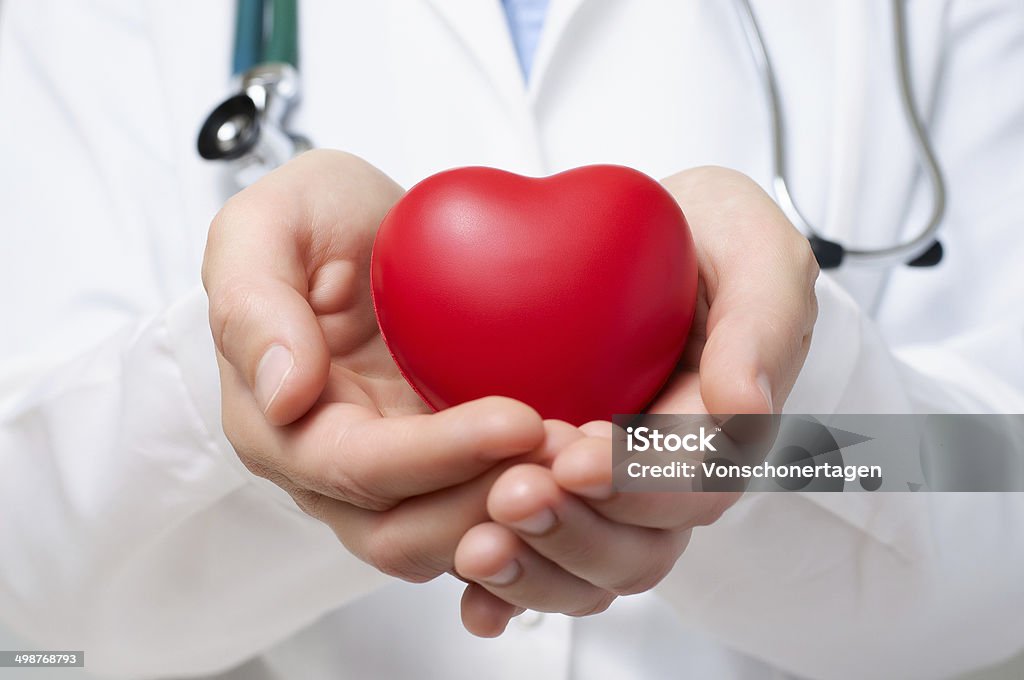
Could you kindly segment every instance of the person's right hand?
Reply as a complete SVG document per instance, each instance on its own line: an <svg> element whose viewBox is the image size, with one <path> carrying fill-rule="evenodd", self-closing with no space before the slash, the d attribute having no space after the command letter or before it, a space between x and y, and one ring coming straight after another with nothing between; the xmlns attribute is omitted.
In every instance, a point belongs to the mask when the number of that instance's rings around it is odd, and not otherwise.
<svg viewBox="0 0 1024 680"><path fill-rule="evenodd" d="M548 436L537 413L519 402L493 396L433 414L402 378L379 333L370 296L370 253L380 219L402 194L402 188L364 161L342 152L318 151L306 153L230 199L211 224L202 275L210 302L210 321L221 370L223 429L247 469L285 489L303 511L328 524L351 552L384 572L411 581L424 581L452 569L457 543L469 528L487 519L485 498L505 459L559 445Z"/></svg>
<svg viewBox="0 0 1024 680"><path fill-rule="evenodd" d="M520 607L573 614L600 611L617 595L647 591L673 569L694 527L714 524L739 497L739 492L617 492L613 486L612 423L596 422L583 425L550 465L514 465L496 480L487 501L491 521L475 527L460 543L456 557L457 571L470 582L463 597L463 622L475 634L492 635L506 626L510 602ZM663 182L684 209L695 239L700 279L696 315L678 368L648 409L650 413L706 414L710 426L713 414L769 414L781 408L804 364L817 314L815 291L818 267L808 243L766 193L750 178L726 168L704 167L677 173ZM755 437L770 436L770 428L748 426L773 422L762 418L744 422L740 419L722 423L726 439L740 435L744 445L752 446Z"/></svg>

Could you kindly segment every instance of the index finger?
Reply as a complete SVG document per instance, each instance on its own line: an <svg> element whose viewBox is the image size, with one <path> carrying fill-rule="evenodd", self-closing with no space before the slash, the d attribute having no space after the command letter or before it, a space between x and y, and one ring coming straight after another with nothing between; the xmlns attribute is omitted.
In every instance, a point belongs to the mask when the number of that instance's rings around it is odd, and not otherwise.
<svg viewBox="0 0 1024 680"><path fill-rule="evenodd" d="M456 485L478 476L504 459L532 451L540 446L546 437L543 421L533 409L520 402L501 397L487 397L435 413L388 417L352 417L354 405L328 404L297 428L290 455L279 462L285 475L290 479L324 495L372 510L386 509L405 499Z"/></svg>

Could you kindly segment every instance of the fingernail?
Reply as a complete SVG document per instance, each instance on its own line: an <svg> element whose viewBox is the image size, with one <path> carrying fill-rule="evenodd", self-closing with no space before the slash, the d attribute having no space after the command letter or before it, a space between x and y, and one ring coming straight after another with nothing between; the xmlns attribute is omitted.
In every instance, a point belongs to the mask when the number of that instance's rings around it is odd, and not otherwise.
<svg viewBox="0 0 1024 680"><path fill-rule="evenodd" d="M573 492L577 494L593 500L609 500L613 494L613 490L610 484L599 484L596 485L578 488Z"/></svg>
<svg viewBox="0 0 1024 680"><path fill-rule="evenodd" d="M274 402L280 390L294 366L293 354L285 347L281 345L273 345L265 353L257 366L255 386L255 395L262 410L265 414Z"/></svg>
<svg viewBox="0 0 1024 680"><path fill-rule="evenodd" d="M518 578L521 572L521 568L517 560L512 560L503 567L497 572L491 576L480 579L490 585L501 586L505 586L510 584Z"/></svg>
<svg viewBox="0 0 1024 680"><path fill-rule="evenodd" d="M762 372L757 377L756 381L765 399L767 405L768 413L774 413L771 386L767 374Z"/></svg>
<svg viewBox="0 0 1024 680"><path fill-rule="evenodd" d="M541 535L546 533L552 529L555 525L557 520L553 512L547 508L546 508L524 519L510 523L513 528L524 533L535 535Z"/></svg>

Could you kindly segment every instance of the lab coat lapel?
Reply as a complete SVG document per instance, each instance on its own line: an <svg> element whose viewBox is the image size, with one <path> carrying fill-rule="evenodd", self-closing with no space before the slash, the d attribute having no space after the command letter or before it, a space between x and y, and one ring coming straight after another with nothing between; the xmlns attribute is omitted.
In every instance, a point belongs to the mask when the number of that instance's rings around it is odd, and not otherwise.
<svg viewBox="0 0 1024 680"><path fill-rule="evenodd" d="M468 53L478 64L500 96L508 103L517 109L525 104L525 83L519 66L506 19L499 0L421 0L433 7L458 38Z"/></svg>
<svg viewBox="0 0 1024 680"><path fill-rule="evenodd" d="M529 85L529 92L532 99L540 92L547 73L552 63L561 42L577 11L588 0L550 0L550 2L531 71Z"/></svg>

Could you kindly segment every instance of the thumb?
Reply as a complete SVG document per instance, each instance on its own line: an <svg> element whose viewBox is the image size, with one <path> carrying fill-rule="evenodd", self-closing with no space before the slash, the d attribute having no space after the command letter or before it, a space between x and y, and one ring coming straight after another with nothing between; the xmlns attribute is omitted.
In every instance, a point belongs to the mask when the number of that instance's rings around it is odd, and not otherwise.
<svg viewBox="0 0 1024 680"><path fill-rule="evenodd" d="M768 220L749 221L750 231L735 235L734 241L747 246L739 250L723 249L709 251L716 280L708 288L709 304L706 341L700 361L701 391L703 401L711 413L727 414L779 412L799 374L807 354L817 313L814 285L818 269L807 241L786 222L771 230ZM742 233L741 223L732 226Z"/></svg>
<svg viewBox="0 0 1024 680"><path fill-rule="evenodd" d="M810 342L810 331L802 320L803 310L765 312L764 308L753 311L749 305L738 305L722 311L721 317L709 333L700 362L701 397L708 412L718 414L766 414L779 411L797 376Z"/></svg>
<svg viewBox="0 0 1024 680"><path fill-rule="evenodd" d="M739 173L721 168L700 168L677 175L665 181L683 208L694 234L699 266L708 301L705 341L699 365L701 397L710 414L768 413L780 410L805 360L818 310L813 287L819 271L808 242L791 224L775 203L756 183Z"/></svg>
<svg viewBox="0 0 1024 680"><path fill-rule="evenodd" d="M223 208L211 226L203 270L203 279L209 299L210 324L217 350L247 383L269 423L283 426L302 416L316 401L325 387L329 370L330 356L326 341L316 316L307 299L307 278L294 231L270 223L266 216L278 213L261 210L259 195L242 193Z"/></svg>

